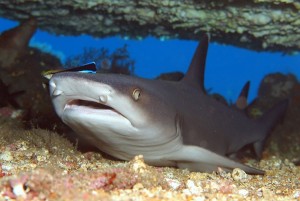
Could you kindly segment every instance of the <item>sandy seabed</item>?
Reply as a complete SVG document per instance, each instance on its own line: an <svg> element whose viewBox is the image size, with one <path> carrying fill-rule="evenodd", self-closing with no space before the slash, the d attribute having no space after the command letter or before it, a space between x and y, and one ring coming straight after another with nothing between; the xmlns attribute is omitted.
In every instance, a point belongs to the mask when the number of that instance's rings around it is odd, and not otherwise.
<svg viewBox="0 0 300 201"><path fill-rule="evenodd" d="M167 167L152 167L144 163L142 156L137 156L129 162L115 161L106 159L99 153L91 152L81 153L67 140L54 132L41 129L23 130L18 122L10 120L2 120L0 126L0 200L198 200L300 200L300 168L286 159L282 159L270 155L259 162L252 160L245 161L250 165L266 170L266 175L249 175L238 168L229 173L220 170L211 174L194 172Z"/></svg>

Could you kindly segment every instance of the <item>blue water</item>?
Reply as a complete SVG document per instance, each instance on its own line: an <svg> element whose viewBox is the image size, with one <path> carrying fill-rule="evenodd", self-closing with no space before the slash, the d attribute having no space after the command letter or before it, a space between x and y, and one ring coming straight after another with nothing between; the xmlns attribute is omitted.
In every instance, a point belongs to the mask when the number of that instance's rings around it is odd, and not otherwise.
<svg viewBox="0 0 300 201"><path fill-rule="evenodd" d="M39 29L31 40L31 46L40 46L47 51L53 52L63 60L70 55L75 55L81 53L84 47L95 47L99 48L104 47L108 48L111 52L127 43L128 49L131 58L135 60L135 74L140 77L153 78L164 72L186 71L198 43L196 41L178 40L168 40L164 41L151 37L146 38L142 40L127 40L117 37L101 38L97 39L86 35L78 36L60 36L52 35ZM205 81L206 88L211 88L213 92L220 93L229 100L236 100L241 88L247 80L251 81L249 98L252 100L256 96L258 87L260 82L265 75L273 72L294 73L300 79L300 54L294 56L284 55L280 53L256 52L227 45L219 45L211 42L209 49L206 68ZM0 19L0 32L16 26L19 23L1 18Z"/></svg>

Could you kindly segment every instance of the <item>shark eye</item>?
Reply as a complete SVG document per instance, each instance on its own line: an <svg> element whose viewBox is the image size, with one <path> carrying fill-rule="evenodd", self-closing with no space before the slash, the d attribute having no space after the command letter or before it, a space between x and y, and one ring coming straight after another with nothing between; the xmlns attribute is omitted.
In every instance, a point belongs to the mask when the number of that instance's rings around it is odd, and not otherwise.
<svg viewBox="0 0 300 201"><path fill-rule="evenodd" d="M135 88L137 89L134 89L132 93L132 97L135 101L139 100L141 94L141 90L139 88Z"/></svg>

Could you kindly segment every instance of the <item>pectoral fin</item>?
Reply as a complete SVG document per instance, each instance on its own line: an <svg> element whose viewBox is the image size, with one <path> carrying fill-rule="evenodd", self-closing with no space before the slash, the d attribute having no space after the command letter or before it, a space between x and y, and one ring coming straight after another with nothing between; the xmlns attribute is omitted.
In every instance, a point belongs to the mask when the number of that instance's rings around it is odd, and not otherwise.
<svg viewBox="0 0 300 201"><path fill-rule="evenodd" d="M264 174L264 171L237 162L208 150L201 147L193 146L183 146L182 149L172 155L169 159L176 161L177 167L182 168L186 168L190 170L190 171L194 171L209 172L216 171L218 167L222 168L226 171L231 171L235 168L239 168L250 174Z"/></svg>

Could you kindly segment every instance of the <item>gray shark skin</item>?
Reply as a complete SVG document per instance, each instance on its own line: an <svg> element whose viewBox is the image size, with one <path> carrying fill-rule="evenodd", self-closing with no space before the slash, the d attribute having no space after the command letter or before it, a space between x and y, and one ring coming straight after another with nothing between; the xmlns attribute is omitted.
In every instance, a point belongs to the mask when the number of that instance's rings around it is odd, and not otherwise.
<svg viewBox="0 0 300 201"><path fill-rule="evenodd" d="M236 152L246 145L253 144L258 155L260 155L265 139L272 128L281 118L287 108L287 101L283 101L275 106L260 119L256 120L250 119L242 112L231 108L219 102L207 95L204 89L204 78L205 62L208 46L208 37L205 35L197 49L185 77L179 82L155 80L150 80L126 75L106 74L90 74L75 72L63 72L53 75L49 82L51 98L56 112L63 122L73 129L77 133L83 136L102 151L119 159L130 160L141 153L148 164L158 166L172 166L180 168L186 168L192 171L203 171L208 172L215 171L219 167L229 171L235 168L240 168L251 174L264 174L264 171L236 162L225 156Z"/></svg>

